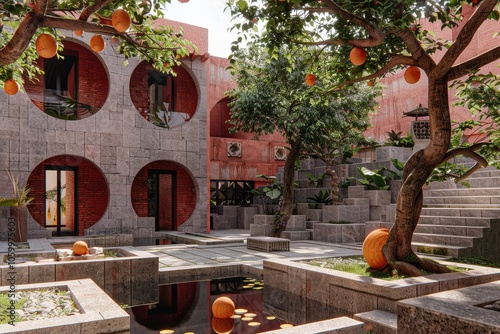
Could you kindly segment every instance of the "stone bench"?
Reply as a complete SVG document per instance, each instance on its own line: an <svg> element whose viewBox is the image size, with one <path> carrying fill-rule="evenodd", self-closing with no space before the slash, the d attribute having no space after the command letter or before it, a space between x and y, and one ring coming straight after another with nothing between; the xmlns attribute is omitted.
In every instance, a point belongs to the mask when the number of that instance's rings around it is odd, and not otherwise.
<svg viewBox="0 0 500 334"><path fill-rule="evenodd" d="M290 240L288 239L272 237L248 237L247 240L247 248L249 249L268 252L271 251L289 251L290 247Z"/></svg>

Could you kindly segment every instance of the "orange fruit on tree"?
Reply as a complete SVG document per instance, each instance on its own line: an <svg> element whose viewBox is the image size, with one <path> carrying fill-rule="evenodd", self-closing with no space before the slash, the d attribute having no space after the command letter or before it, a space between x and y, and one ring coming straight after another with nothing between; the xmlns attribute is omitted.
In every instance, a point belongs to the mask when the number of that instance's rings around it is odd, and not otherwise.
<svg viewBox="0 0 500 334"><path fill-rule="evenodd" d="M229 298L227 297L219 297L213 302L212 307L212 312L214 316L214 317L221 318L229 318L234 314L235 308L234 302Z"/></svg>
<svg viewBox="0 0 500 334"><path fill-rule="evenodd" d="M413 84L419 81L421 75L420 70L417 66L411 66L407 68L404 74L404 78L407 83L412 84Z"/></svg>
<svg viewBox="0 0 500 334"><path fill-rule="evenodd" d="M37 53L42 57L45 58L51 58L56 55L58 47L58 45L56 39L51 35L46 33L43 33L38 36L35 43Z"/></svg>
<svg viewBox="0 0 500 334"><path fill-rule="evenodd" d="M4 82L4 91L9 95L16 95L19 90L19 84L13 79L9 79Z"/></svg>
<svg viewBox="0 0 500 334"><path fill-rule="evenodd" d="M314 74L310 73L306 75L305 79L305 83L309 86L314 86L316 82L316 76Z"/></svg>
<svg viewBox="0 0 500 334"><path fill-rule="evenodd" d="M369 80L367 83L368 86L373 87L375 85L375 81L373 80Z"/></svg>
<svg viewBox="0 0 500 334"><path fill-rule="evenodd" d="M99 53L100 52L104 49L105 45L104 39L103 39L102 35L96 34L90 39L90 43L89 43L92 50Z"/></svg>
<svg viewBox="0 0 500 334"><path fill-rule="evenodd" d="M350 53L350 57L349 55L350 60L354 65L358 66L363 64L366 60L367 56L366 52L363 48L357 47L353 47Z"/></svg>
<svg viewBox="0 0 500 334"><path fill-rule="evenodd" d="M382 248L387 240L389 230L385 228L381 228L373 231L367 235L363 243L362 249L363 255L367 263L371 268L376 269L381 269L386 266L387 262L382 252Z"/></svg>
<svg viewBox="0 0 500 334"><path fill-rule="evenodd" d="M129 15L125 10L121 9L118 9L113 12L112 17L112 26L119 32L124 32L128 30L130 26L131 22L131 19Z"/></svg>
<svg viewBox="0 0 500 334"><path fill-rule="evenodd" d="M73 253L78 256L88 254L88 246L86 242L82 241L76 241L73 246Z"/></svg>

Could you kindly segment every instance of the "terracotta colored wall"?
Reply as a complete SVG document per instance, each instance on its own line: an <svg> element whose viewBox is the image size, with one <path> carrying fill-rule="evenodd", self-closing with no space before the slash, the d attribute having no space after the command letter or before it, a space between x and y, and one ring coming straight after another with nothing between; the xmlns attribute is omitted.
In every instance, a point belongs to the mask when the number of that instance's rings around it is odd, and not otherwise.
<svg viewBox="0 0 500 334"><path fill-rule="evenodd" d="M108 205L109 198L109 194L107 182L103 174L93 163L86 159L75 156L57 156L46 160L40 164L33 170L28 179L27 183L31 189L30 195L34 197L33 205L28 206L31 216L42 226L44 226L45 220L45 194L44 171L45 166L50 165L54 165L74 167L78 167L78 215L77 219L79 224L78 235L84 235L84 229L88 228L95 224L103 215Z"/></svg>
<svg viewBox="0 0 500 334"><path fill-rule="evenodd" d="M177 172L177 193L176 228L183 224L192 214L196 204L196 191L195 186L191 177L181 166L175 163L167 161L157 161L149 164L142 168L136 176L132 184L131 196L132 206L139 217L148 217L148 187L147 189L148 171L152 169L169 170Z"/></svg>
<svg viewBox="0 0 500 334"><path fill-rule="evenodd" d="M421 103L423 107L427 107L427 88L428 81L426 75L422 72L422 76L419 82L412 85L405 82L403 78L403 70L393 75L388 76L380 80L382 84L385 88L383 92L384 96L379 101L380 107L375 115L372 116L372 128L365 132L365 137L372 137L380 141L384 141L387 137L386 132L395 131L401 131L405 134L409 131L411 122L414 118L407 117L403 118L403 113L415 109ZM494 32L498 32L498 21L490 20L481 27L473 41L467 48L460 58L455 62L457 64L469 59L474 55L491 49L498 46L500 42L498 38L491 38ZM453 105L457 100L454 89L450 89L449 96L451 111L451 119L457 122L472 118L470 113L463 108L454 107ZM424 29L440 32L440 37L447 39L455 38L465 21L457 28L443 32L439 29L439 24L432 24L422 19L421 23ZM487 72L500 73L500 69L497 67L498 61L483 67L483 72ZM443 50L432 57L437 61L443 56L444 52ZM464 12L468 17L471 13L473 9L465 7Z"/></svg>

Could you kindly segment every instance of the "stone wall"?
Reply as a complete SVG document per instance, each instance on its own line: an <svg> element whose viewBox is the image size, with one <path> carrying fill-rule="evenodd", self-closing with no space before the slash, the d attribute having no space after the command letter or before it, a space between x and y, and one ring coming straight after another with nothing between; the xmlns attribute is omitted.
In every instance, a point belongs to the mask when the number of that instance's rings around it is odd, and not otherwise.
<svg viewBox="0 0 500 334"><path fill-rule="evenodd" d="M201 57L191 57L182 61L182 66L191 76L198 90L189 98L198 99L196 111L191 119L181 126L169 129L157 127L143 118L132 103L129 91L129 79L134 69L140 62L136 59L129 59L129 64L124 67L124 59L108 39L105 51L96 55L104 65L110 84L108 97L102 108L95 114L82 120L70 121L55 118L44 113L35 105L23 91L11 97L0 91L0 160L6 164L0 167L10 170L19 177L21 186L25 184L31 172L46 159L61 155L70 155L87 159L101 170L106 180L109 193L109 203L102 217L91 227L86 226L84 233L130 233L137 237L143 237L152 235L151 226L142 229L138 222L138 216L131 205L131 186L135 176L147 164L160 160L172 162L187 170L195 186L194 192L188 195L197 199L194 210L178 229L186 231L207 232L207 95L206 91L208 63L202 61ZM74 37L73 32L65 32L69 40L87 48L91 34L84 34L83 39ZM11 193L8 179L0 176L0 197L10 197ZM4 214L0 218L0 225L6 224L7 218ZM93 210L87 206L78 210Z"/></svg>

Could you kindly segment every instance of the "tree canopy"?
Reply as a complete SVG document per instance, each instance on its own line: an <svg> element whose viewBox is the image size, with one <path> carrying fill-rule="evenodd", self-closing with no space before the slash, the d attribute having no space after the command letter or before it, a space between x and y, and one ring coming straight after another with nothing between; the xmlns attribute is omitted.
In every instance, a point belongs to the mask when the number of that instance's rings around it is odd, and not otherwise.
<svg viewBox="0 0 500 334"><path fill-rule="evenodd" d="M278 132L282 134L289 145L289 153L285 162L284 173L284 186L282 204L276 223L278 229L284 229L289 216L292 212L295 163L300 156L312 156L327 159L332 168L334 158L362 138L362 133L369 125L369 112L375 111L376 103L375 99L380 93L380 89L362 84L353 85L341 90L328 91L337 81L336 72L326 72L322 79L306 83L305 78L310 75L310 66L301 55L303 48L290 46L277 49L270 58L265 48L252 44L249 48L235 53L232 58L232 69L236 77L237 88L229 92L231 110L229 123L233 125L232 131L242 131L255 133L257 137L261 134ZM329 176L335 177L332 193L337 191L338 181L331 167ZM325 67L333 64L331 58L318 58Z"/></svg>
<svg viewBox="0 0 500 334"><path fill-rule="evenodd" d="M173 27L164 25L155 25L154 20L162 16L170 0L146 0L142 1L122 0L93 0L89 1L75 0L5 0L0 5L0 81L2 85L6 80L14 78L18 83L22 82L22 73L31 79L40 71L36 63L38 56L35 44L38 36L44 33L54 36L58 42L60 52L62 48L60 40L65 37L65 31L77 30L89 33L110 36L118 43L117 50L126 58L135 57L152 62L154 67L163 72L171 72L172 66L179 65L180 58L187 56L189 52L196 49L192 43L184 39L182 31L175 31ZM130 28L123 32L117 31L111 23L102 19L110 20L116 9L123 9L128 13L131 20Z"/></svg>
<svg viewBox="0 0 500 334"><path fill-rule="evenodd" d="M478 162L465 176L479 167L488 165L487 160L478 153L482 148L491 147L497 142L485 142L450 150L452 128L449 98L450 83L474 75L476 83L484 93L473 95L470 85L474 82L458 83L463 89L458 93L470 98L465 105L469 107L474 104L488 117L498 120L498 104L488 104L492 94L494 102L498 100L499 77L497 73L486 74L480 70L500 58L500 43L488 43L493 48L476 53L464 60L460 57L477 36L476 32L491 20L499 20L499 0L456 0L432 2L403 0L399 1L375 0L346 1L326 0L284 0L272 1L250 0L228 0L228 6L233 15L234 27L244 34L232 45L235 53L243 40L256 40L268 46L271 56L283 45L299 45L308 47L301 55L307 58L312 69L319 77L326 72L321 69L322 63L315 60L318 54L335 59L339 82L331 91L344 87L356 82L375 79L408 67L426 75L428 80L428 96L427 107L429 111L430 141L428 146L412 155L406 163L403 173L403 185L398 197L395 223L383 248L383 253L390 266L409 275L421 275L420 268L435 272L445 272L449 269L414 255L411 245L412 236L419 219L423 201L422 187L435 168L455 156L463 155ZM418 22L421 17L440 24L441 29L451 31L452 40L446 40L426 29ZM366 55L365 59L351 59L351 52ZM498 35L498 23L491 35L492 40Z"/></svg>

